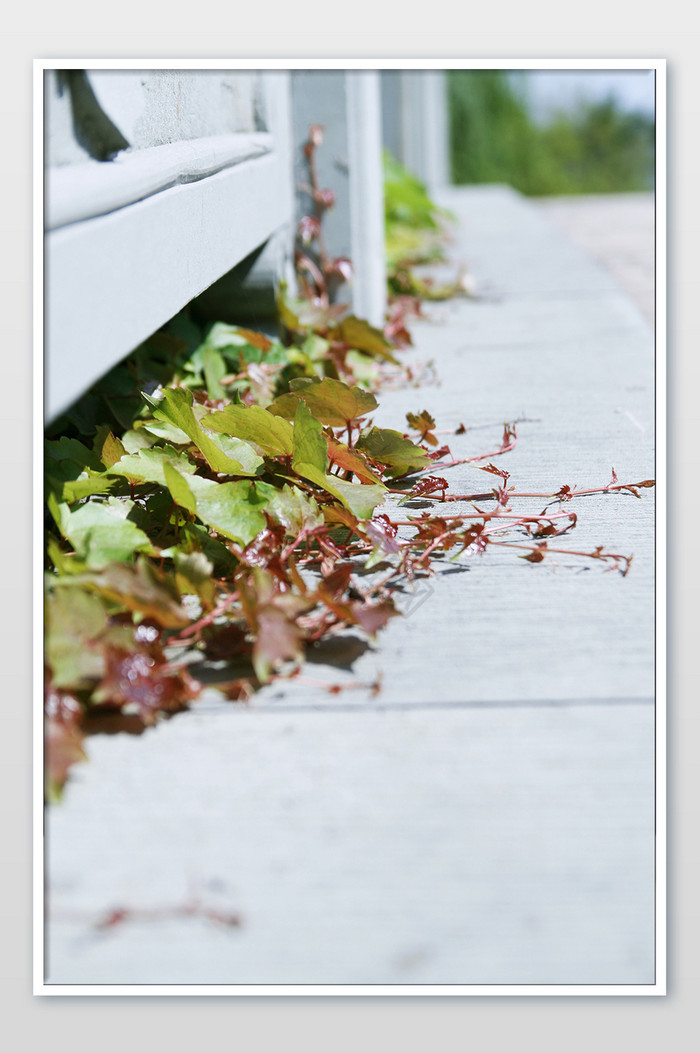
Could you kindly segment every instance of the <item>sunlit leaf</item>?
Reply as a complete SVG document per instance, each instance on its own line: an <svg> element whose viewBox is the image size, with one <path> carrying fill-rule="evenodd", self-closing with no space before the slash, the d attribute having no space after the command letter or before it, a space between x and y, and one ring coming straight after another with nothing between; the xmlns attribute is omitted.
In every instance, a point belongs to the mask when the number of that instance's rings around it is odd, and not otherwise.
<svg viewBox="0 0 700 1053"><path fill-rule="evenodd" d="M226 363L220 352L213 347L208 346L204 349L203 356L203 368L206 385L210 398L215 399L219 399L225 397L225 391L221 383L222 378L225 377L228 371Z"/></svg>
<svg viewBox="0 0 700 1053"><path fill-rule="evenodd" d="M353 315L344 318L338 328L339 337L353 348L360 350L398 365L399 363L392 353L393 347L380 330L372 326L365 320Z"/></svg>
<svg viewBox="0 0 700 1053"><path fill-rule="evenodd" d="M293 457L292 466L295 471L306 478L308 469L313 469L315 476L319 473L324 474L327 461L327 447L321 424L318 419L314 416L305 403L300 401L297 405L294 419L293 436Z"/></svg>
<svg viewBox="0 0 700 1053"><path fill-rule="evenodd" d="M246 480L220 483L193 475L189 480L189 485L195 498L197 515L207 525L223 536L246 546L266 525L266 521L263 512L265 505L265 499L258 495L253 485Z"/></svg>
<svg viewBox="0 0 700 1053"><path fill-rule="evenodd" d="M356 386L351 387L342 382L327 377L320 380L312 380L290 392L277 398L268 408L269 412L290 419L294 418L299 400L303 401L311 412L322 424L339 427L363 417L376 408L378 404L374 395Z"/></svg>
<svg viewBox="0 0 700 1053"><path fill-rule="evenodd" d="M147 535L127 517L133 507L133 502L110 499L105 502L89 502L72 511L66 504L56 504L57 523L64 537L72 543L78 555L92 568L102 567L112 561L125 561L140 551L151 551L152 547Z"/></svg>
<svg viewBox="0 0 700 1053"><path fill-rule="evenodd" d="M391 475L396 476L428 466L431 462L427 454L422 449L395 430L373 427L368 431L362 434L356 444L357 448L365 453L373 460L392 469Z"/></svg>
<svg viewBox="0 0 700 1053"><path fill-rule="evenodd" d="M182 474L193 474L197 467L184 454L170 446L161 446L143 449L134 454L126 454L106 471L108 475L121 475L135 482L151 482L166 486L165 469L166 465Z"/></svg>
<svg viewBox="0 0 700 1053"><path fill-rule="evenodd" d="M181 595L194 594L209 604L214 600L215 588L212 575L214 570L213 563L201 552L182 553L178 551L174 553L175 573L175 583Z"/></svg>
<svg viewBox="0 0 700 1053"><path fill-rule="evenodd" d="M191 392L182 388L168 388L163 391L163 399L159 402L148 399L153 408L156 417L182 430L199 449L215 472L230 475L255 475L256 471L247 469L238 461L226 455L221 447L201 426L192 409L193 397Z"/></svg>
<svg viewBox="0 0 700 1053"><path fill-rule="evenodd" d="M202 425L212 431L229 435L245 441L254 443L262 449L264 453L273 456L290 456L293 451L293 429L289 421L280 416L276 416L259 406L231 405L220 411L210 414L202 419Z"/></svg>
<svg viewBox="0 0 700 1053"><path fill-rule="evenodd" d="M175 503L193 514L197 513L196 500L188 483L186 477L166 460L164 460L163 467L164 481Z"/></svg>
<svg viewBox="0 0 700 1053"><path fill-rule="evenodd" d="M330 460L335 464L353 473L366 482L381 483L381 478L371 467L361 453L355 449L350 449L347 445L327 436L327 447Z"/></svg>
<svg viewBox="0 0 700 1053"><path fill-rule="evenodd" d="M93 449L96 454L103 465L107 468L117 462L127 451L121 440L114 436L109 426L104 425L98 428L93 444Z"/></svg>
<svg viewBox="0 0 700 1053"><path fill-rule="evenodd" d="M324 524L324 517L313 497L306 495L296 487L285 485L281 490L277 491L268 500L266 504L266 510L273 519L285 528L288 534L295 536L304 531L310 531Z"/></svg>

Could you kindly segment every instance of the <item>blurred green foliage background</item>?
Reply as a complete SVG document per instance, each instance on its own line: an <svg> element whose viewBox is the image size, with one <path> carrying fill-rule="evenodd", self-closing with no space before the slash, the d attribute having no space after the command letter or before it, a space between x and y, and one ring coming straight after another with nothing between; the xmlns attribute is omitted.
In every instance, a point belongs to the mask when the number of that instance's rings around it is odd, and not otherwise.
<svg viewBox="0 0 700 1053"><path fill-rule="evenodd" d="M448 75L450 114L452 179L456 183L506 183L528 195L629 192L652 190L654 185L654 121L647 113L623 111L612 96L601 102L579 104L572 112L560 112L544 123L536 123L530 114L524 92L518 89L517 80L498 70L449 70Z"/></svg>

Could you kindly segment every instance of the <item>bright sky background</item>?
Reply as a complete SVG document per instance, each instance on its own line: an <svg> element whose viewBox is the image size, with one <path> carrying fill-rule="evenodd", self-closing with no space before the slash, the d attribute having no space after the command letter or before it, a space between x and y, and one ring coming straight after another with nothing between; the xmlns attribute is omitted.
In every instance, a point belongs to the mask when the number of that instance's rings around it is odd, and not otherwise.
<svg viewBox="0 0 700 1053"><path fill-rule="evenodd" d="M575 108L579 101L599 102L612 95L621 108L628 111L641 111L653 117L654 112L654 71L624 70L559 71L555 70L520 71L517 77L525 79L533 117L537 119L546 119L558 110Z"/></svg>

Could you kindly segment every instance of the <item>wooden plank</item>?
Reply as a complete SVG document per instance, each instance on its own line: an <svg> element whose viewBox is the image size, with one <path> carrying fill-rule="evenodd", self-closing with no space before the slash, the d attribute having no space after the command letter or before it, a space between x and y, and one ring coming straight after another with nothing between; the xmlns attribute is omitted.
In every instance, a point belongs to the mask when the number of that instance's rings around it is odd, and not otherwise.
<svg viewBox="0 0 700 1053"><path fill-rule="evenodd" d="M46 416L50 420L80 395L87 387L192 299L254 250L289 219L283 160L274 151L259 159L245 162L196 183L177 186L121 210L50 232L46 244Z"/></svg>

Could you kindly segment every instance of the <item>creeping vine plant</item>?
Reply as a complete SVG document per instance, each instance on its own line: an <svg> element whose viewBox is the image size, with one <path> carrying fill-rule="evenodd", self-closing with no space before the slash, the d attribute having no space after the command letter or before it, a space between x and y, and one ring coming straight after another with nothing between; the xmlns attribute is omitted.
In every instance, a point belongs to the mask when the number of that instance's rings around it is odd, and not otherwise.
<svg viewBox="0 0 700 1053"><path fill-rule="evenodd" d="M297 245L300 298L280 294L281 341L241 327L217 323L202 335L184 314L144 344L76 406L62 434L46 442L47 541L45 682L46 686L47 792L57 797L72 763L83 758L83 730L102 713L118 710L145 724L188 705L201 691L191 653L236 664L240 673L219 688L231 699L246 699L258 685L298 670L307 650L323 638L351 626L372 637L397 613L393 592L401 582L432 573L435 557L484 554L490 546L515 548L534 564L559 551L586 557L627 574L631 558L597 549L584 552L550 543L577 524L568 502L590 492L638 492L654 482L619 483L616 477L596 491L560 487L547 494L519 494L492 459L510 451L517 441L516 424L506 424L500 445L480 456L458 460L437 438L436 422L426 409L411 408L405 433L375 425L376 390L407 375L398 354L410 339L405 317L421 305L399 297L382 332L334 302L335 288L352 274L348 260L330 258L323 242L322 217L333 196L317 185L314 158L323 130L314 126L307 147L313 211L299 222ZM469 461L496 480L494 487L469 495L450 493L444 470ZM541 497L549 500L540 514L522 514L514 504L519 497ZM406 514L401 506L418 497L432 506L420 514ZM449 514L450 501L469 501L473 511ZM362 576L357 571L375 567L378 575Z"/></svg>

